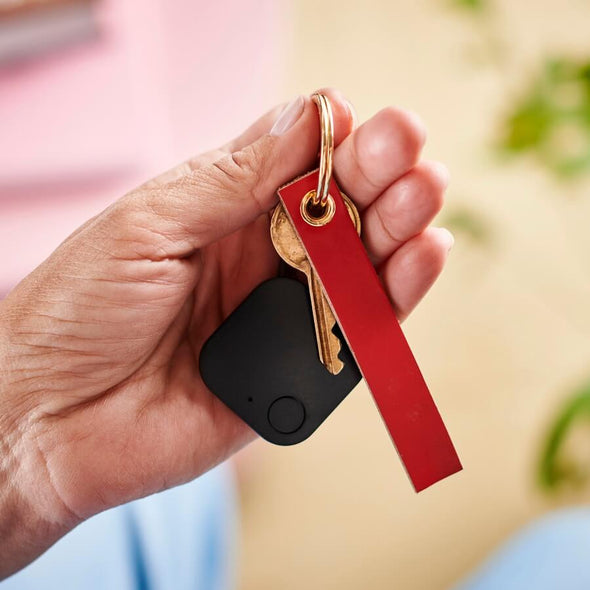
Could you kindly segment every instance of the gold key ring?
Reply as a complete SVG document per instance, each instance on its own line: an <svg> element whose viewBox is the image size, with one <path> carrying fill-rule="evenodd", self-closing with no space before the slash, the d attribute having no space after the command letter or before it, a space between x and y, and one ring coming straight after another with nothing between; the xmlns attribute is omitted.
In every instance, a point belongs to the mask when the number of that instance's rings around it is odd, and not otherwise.
<svg viewBox="0 0 590 590"><path fill-rule="evenodd" d="M328 202L329 192L329 187L332 175L333 158L334 148L334 125L333 114L330 102L327 96L322 94L315 94L311 97L318 107L320 118L320 127L321 135L318 186L312 198L312 205L318 207L325 208Z"/></svg>

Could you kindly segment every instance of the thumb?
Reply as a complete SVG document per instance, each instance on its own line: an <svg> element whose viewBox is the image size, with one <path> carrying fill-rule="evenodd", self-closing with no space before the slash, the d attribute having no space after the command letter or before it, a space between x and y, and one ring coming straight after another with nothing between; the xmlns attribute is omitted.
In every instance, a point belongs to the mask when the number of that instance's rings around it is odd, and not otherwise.
<svg viewBox="0 0 590 590"><path fill-rule="evenodd" d="M153 233L153 241L149 240L158 256L184 256L248 224L275 205L277 188L312 167L319 151L320 134L317 108L309 97L300 96L287 105L269 129L268 114L228 145L230 150L217 152L218 158L198 166L184 166L183 173L170 175L162 181L151 182L130 193L124 200L124 209L128 214L123 221L126 229L136 228ZM326 90L334 110L335 142L340 142L353 128L353 116L349 104L338 91ZM151 257L151 253L141 252L145 256Z"/></svg>

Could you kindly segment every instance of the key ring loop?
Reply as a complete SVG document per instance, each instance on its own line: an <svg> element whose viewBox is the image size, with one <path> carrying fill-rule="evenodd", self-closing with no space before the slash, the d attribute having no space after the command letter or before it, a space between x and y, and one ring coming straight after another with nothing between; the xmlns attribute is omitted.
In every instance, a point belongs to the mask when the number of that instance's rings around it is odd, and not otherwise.
<svg viewBox="0 0 590 590"><path fill-rule="evenodd" d="M327 96L319 93L311 97L318 107L320 118L320 127L321 135L318 186L311 203L315 206L321 205L322 209L326 207L328 201L329 191L329 187L332 175L334 144L334 125L333 114L330 102Z"/></svg>

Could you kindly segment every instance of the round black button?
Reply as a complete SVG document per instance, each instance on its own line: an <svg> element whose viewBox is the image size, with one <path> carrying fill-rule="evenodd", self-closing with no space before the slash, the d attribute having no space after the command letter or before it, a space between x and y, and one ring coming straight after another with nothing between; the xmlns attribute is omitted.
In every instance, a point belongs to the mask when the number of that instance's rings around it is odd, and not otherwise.
<svg viewBox="0 0 590 590"><path fill-rule="evenodd" d="M305 419L305 409L302 403L294 397L287 396L276 399L271 405L268 412L268 419L272 427L279 432L285 434L289 434L298 430L302 425Z"/></svg>

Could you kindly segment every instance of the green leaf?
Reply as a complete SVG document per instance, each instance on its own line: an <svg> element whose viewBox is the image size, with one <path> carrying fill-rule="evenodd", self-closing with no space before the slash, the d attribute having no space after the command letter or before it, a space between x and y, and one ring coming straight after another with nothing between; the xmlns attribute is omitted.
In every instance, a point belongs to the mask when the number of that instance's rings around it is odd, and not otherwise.
<svg viewBox="0 0 590 590"><path fill-rule="evenodd" d="M566 442L573 429L582 422L586 424L590 423L590 381L576 392L561 409L548 433L541 456L538 469L538 476L541 486L547 490L553 490L560 488L569 483L575 486L579 486L587 481L590 465L580 465L576 459L568 454L565 448Z"/></svg>
<svg viewBox="0 0 590 590"><path fill-rule="evenodd" d="M479 244L485 244L490 242L491 238L491 232L488 224L484 218L479 214L465 207L455 207L445 214L442 221L443 225L455 234L462 234Z"/></svg>
<svg viewBox="0 0 590 590"><path fill-rule="evenodd" d="M467 9L475 12L475 11L479 12L484 10L488 4L488 0L452 0L452 3L457 7L463 9Z"/></svg>
<svg viewBox="0 0 590 590"><path fill-rule="evenodd" d="M499 145L505 152L514 154L529 153L535 156L539 162L557 176L572 177L590 170L590 62L564 58L546 60L517 101L510 106L502 122Z"/></svg>

